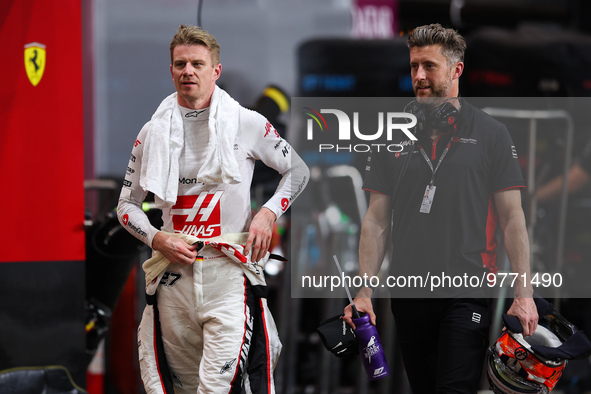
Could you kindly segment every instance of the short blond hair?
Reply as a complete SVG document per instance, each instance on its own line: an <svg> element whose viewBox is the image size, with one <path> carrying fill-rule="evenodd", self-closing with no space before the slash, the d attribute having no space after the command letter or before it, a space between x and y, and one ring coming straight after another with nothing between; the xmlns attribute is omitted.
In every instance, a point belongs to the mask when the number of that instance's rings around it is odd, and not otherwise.
<svg viewBox="0 0 591 394"><path fill-rule="evenodd" d="M180 45L201 45L207 47L210 51L213 66L216 66L220 61L220 47L215 37L200 27L194 26L180 25L178 31L175 35L170 45L171 64L173 61L173 54L174 48Z"/></svg>

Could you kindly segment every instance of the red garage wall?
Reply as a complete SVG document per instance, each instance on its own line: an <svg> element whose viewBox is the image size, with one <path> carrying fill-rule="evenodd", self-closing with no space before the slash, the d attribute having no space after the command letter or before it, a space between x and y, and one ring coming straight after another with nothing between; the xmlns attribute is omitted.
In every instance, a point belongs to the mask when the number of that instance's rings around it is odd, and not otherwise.
<svg viewBox="0 0 591 394"><path fill-rule="evenodd" d="M1 223L0 237L3 246L0 261L6 262L84 260L84 241L83 140L81 8L79 0L3 0L0 5L0 40L2 44L0 59L0 173L2 189L0 196ZM25 70L25 45L37 42L45 46L46 56L44 72L37 86L33 86ZM38 54L37 64L42 65Z"/></svg>
<svg viewBox="0 0 591 394"><path fill-rule="evenodd" d="M0 188L0 289L0 370L17 367L62 365L69 369L77 385L84 385L85 370L84 351L84 266L85 252L84 228L82 63L81 0L1 0L0 5ZM35 87L26 71L26 65L31 66L33 81L38 82ZM38 46L25 55L25 46L34 43Z"/></svg>

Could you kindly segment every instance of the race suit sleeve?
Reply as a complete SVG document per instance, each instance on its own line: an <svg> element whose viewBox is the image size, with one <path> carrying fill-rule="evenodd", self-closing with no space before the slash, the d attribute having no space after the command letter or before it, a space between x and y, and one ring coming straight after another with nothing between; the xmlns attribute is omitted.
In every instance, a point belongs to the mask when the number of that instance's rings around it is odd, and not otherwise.
<svg viewBox="0 0 591 394"><path fill-rule="evenodd" d="M142 204L147 194L139 185L140 171L143 154L143 144L148 129L145 126L140 132L134 144L127 169L118 203L117 214L119 221L127 231L147 245L151 247L153 238L159 230L152 226L147 216L142 209Z"/></svg>
<svg viewBox="0 0 591 394"><path fill-rule="evenodd" d="M261 115L253 111L248 114L252 117L247 130L243 130L246 134L245 142L249 145L247 150L254 159L260 160L268 166L279 172L282 176L274 195L262 206L272 210L278 219L292 204L297 197L304 189L309 180L310 173L307 166L286 140L282 138L272 125Z"/></svg>

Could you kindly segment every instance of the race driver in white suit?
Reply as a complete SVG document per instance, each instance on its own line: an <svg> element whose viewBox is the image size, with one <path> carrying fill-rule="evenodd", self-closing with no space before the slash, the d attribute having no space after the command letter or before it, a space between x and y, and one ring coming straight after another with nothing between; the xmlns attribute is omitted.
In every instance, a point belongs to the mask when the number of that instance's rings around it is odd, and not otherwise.
<svg viewBox="0 0 591 394"><path fill-rule="evenodd" d="M141 130L134 145L118 205L118 218L126 229L153 249L153 259L144 263L147 285L147 304L138 333L139 358L143 383L148 393L239 393L243 390L255 393L275 393L273 372L281 347L274 322L266 303L266 287L262 268L267 260L274 222L304 189L309 177L309 170L303 161L262 115L242 107L216 84L222 69L219 59L219 46L214 37L199 27L181 26L171 42L171 74L177 91L163 100L151 119ZM282 178L275 193L251 220L250 188L255 160L260 160L280 173ZM152 226L141 206L149 191L153 192L157 207L162 209L163 227L159 230Z"/></svg>

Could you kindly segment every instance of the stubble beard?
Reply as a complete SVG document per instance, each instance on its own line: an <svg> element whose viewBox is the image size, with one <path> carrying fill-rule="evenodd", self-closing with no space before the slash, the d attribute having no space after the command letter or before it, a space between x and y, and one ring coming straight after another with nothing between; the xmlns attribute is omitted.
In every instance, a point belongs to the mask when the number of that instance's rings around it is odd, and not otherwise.
<svg viewBox="0 0 591 394"><path fill-rule="evenodd" d="M433 108L438 106L448 99L451 91L453 82L451 78L451 69L450 72L446 79L447 82L444 82L438 85L430 85L431 91L431 95L427 96L416 96L417 91L417 87L414 88L416 101L420 104Z"/></svg>

